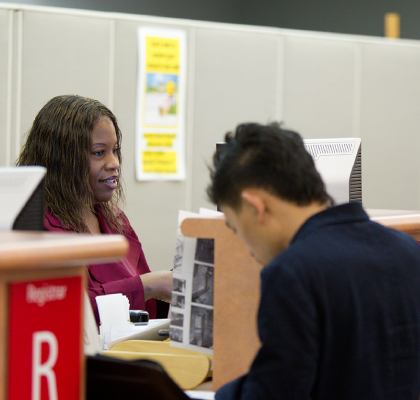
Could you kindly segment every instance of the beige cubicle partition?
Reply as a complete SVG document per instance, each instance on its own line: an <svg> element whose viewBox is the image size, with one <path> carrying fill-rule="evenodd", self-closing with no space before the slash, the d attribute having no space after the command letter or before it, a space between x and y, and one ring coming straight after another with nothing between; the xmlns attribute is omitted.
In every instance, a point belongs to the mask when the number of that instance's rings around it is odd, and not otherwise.
<svg viewBox="0 0 420 400"><path fill-rule="evenodd" d="M122 134L123 174L126 187L127 203L125 211L141 241L151 270L172 269L179 209L196 212L202 207L213 208L204 193L209 180L208 167L217 142L239 123L281 121L307 138L360 137L362 141L363 203L368 208L420 209L420 120L417 115L420 102L420 41L315 32L112 13L0 3L0 129L0 164L12 165L37 112L53 95L78 94L98 99L110 107L118 119ZM187 55L185 137L187 176L184 181L137 182L135 177L137 84L139 59L137 28L147 26L162 29L181 29L187 33Z"/></svg>
<svg viewBox="0 0 420 400"><path fill-rule="evenodd" d="M14 336L25 330L31 330L30 324L10 328L13 315L9 311L15 308L16 296L11 302L11 288L20 284L29 282L34 287L40 282L59 282L71 280L76 278L76 286L68 286L73 290L77 290L78 295L74 305L70 304L70 315L76 315L80 316L80 321L69 321L64 306L62 314L58 303L59 312L45 316L47 308L43 303L46 298L40 300L36 308L37 318L53 320L56 325L62 325L71 328L72 324L77 324L80 328L75 337L76 351L80 352L76 357L80 362L78 379L76 383L80 385L79 399L85 398L84 389L84 365L83 346L84 340L83 327L84 311L83 304L85 281L85 265L90 263L111 261L119 259L125 255L128 249L128 244L124 236L114 235L98 235L60 234L45 232L13 232L0 232L0 400L11 399L11 390L17 390L21 388L8 388L10 365L10 360L18 358L24 359L27 355L26 349L33 349L32 343L18 343L16 354L12 354L11 345ZM19 384L23 387L31 384L31 374L19 377ZM24 298L19 299L19 308L24 314L27 306L28 298L26 293L26 303ZM70 344L58 342L58 351ZM32 315L23 315L23 319L31 320ZM41 365L41 373L45 373L46 365ZM57 293L59 298L63 299L62 293ZM31 367L18 364L18 367ZM30 398L40 398L35 395Z"/></svg>
<svg viewBox="0 0 420 400"><path fill-rule="evenodd" d="M224 384L238 377L247 372L260 346L257 330L257 314L260 295L260 271L262 267L250 254L245 244L226 225L224 219L213 219L194 218L184 220L181 226L182 233L187 237L214 238L215 242L214 259L214 299L213 344L213 378L212 387L214 391ZM386 210L376 210L367 210L372 219L384 225L412 235L416 240L420 240L420 211Z"/></svg>

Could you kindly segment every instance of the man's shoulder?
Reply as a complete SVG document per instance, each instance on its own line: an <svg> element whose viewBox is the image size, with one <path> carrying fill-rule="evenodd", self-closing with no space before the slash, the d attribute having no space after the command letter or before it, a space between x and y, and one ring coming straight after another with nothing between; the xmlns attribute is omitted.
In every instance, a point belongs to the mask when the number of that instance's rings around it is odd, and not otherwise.
<svg viewBox="0 0 420 400"><path fill-rule="evenodd" d="M335 223L320 224L309 229L297 239L293 241L287 249L277 255L268 266L264 268L264 276L270 276L287 274L307 280L311 277L322 277L346 275L358 265L372 266L376 264L390 265L399 264L412 264L417 265L420 272L420 244L410 236L406 234L379 224L368 219L358 221L349 221L345 223Z"/></svg>

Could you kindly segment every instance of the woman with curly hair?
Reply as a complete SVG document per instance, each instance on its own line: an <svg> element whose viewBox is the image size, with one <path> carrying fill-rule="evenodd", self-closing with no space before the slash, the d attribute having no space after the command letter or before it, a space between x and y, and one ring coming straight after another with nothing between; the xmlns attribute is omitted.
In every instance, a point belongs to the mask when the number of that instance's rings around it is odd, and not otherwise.
<svg viewBox="0 0 420 400"><path fill-rule="evenodd" d="M130 244L128 255L121 261L108 264L88 265L88 292L97 322L99 322L95 296L106 294L121 293L128 297L131 309L147 310L151 318L156 318L159 299L170 303L172 287L172 271L151 272L147 263L140 243L137 236L120 207L124 200L124 195L121 183L121 141L122 137L116 118L110 110L97 100L74 95L52 97L37 114L17 161L17 165L36 165L46 167L44 228L49 231L100 234L123 234Z"/></svg>

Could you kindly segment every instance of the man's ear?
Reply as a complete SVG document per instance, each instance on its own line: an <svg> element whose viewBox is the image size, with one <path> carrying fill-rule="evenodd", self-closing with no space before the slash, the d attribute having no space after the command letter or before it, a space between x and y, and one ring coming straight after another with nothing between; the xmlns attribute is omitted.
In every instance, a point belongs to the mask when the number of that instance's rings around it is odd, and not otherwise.
<svg viewBox="0 0 420 400"><path fill-rule="evenodd" d="M251 190L244 190L241 194L241 198L247 203L254 209L258 216L258 221L262 222L263 220L266 209L266 203L264 197L260 195L261 194L257 191Z"/></svg>

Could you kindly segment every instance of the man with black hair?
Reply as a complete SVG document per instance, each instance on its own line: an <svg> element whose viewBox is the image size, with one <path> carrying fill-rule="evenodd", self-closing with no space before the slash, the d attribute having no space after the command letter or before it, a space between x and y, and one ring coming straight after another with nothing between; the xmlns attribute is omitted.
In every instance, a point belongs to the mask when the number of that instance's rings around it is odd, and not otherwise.
<svg viewBox="0 0 420 400"><path fill-rule="evenodd" d="M235 399L350 399L354 400L391 399L418 399L420 392L420 245L409 236L371 221L359 202L334 206L300 136L295 132L284 130L278 125L241 124L234 133L226 134L223 153L215 153L208 196L224 212L227 224L247 245L251 253L264 267L261 273L261 298L258 316L258 329L262 345L248 373L217 390L216 400Z"/></svg>

